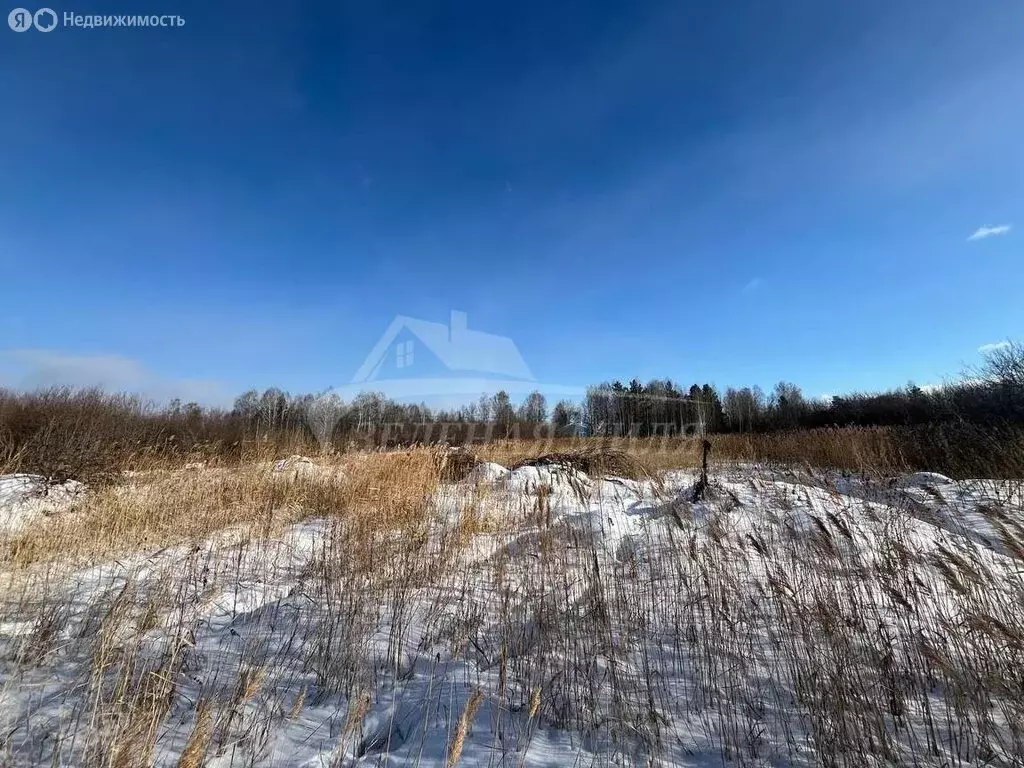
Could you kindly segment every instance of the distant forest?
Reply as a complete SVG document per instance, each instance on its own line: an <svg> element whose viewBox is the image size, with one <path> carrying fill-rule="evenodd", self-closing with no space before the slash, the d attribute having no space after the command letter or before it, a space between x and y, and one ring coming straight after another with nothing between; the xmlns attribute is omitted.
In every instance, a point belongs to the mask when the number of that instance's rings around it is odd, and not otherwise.
<svg viewBox="0 0 1024 768"><path fill-rule="evenodd" d="M783 382L766 394L756 387L717 389L708 383L683 387L670 380L611 382L590 387L581 401L549 403L536 391L517 404L503 391L450 411L434 411L423 405L399 404L375 393L365 393L346 403L334 392L293 396L279 389L245 392L229 410L176 402L162 408L129 394L55 388L23 393L0 389L0 472L31 471L54 477L88 478L95 482L117 477L124 467L147 466L150 460L223 458L230 459L318 450L333 451L426 443L477 444L501 438L606 437L666 438L717 433L741 433L751 436L813 428L880 427L900 431L900 450L921 466L964 466L964 453L984 455L989 463L971 464L971 471L991 471L991 457L1020 440L1024 432L1024 346L1009 343L989 353L982 367L945 386L924 388L912 385L879 394L849 394L826 401L806 397L796 385ZM1016 474L1022 457L1016 456L1001 471ZM939 456L921 453L930 446L945 446Z"/></svg>
<svg viewBox="0 0 1024 768"><path fill-rule="evenodd" d="M541 392L532 392L519 404L502 391L453 410L433 410L424 405L397 403L377 393L367 392L346 403L332 392L294 396L273 387L261 393L251 390L238 397L229 415L252 430L311 429L321 438L336 443L350 437L374 435L377 442L425 442L582 435L667 436L736 432L766 432L791 429L854 426L890 426L950 422L1024 424L1024 345L1007 343L988 354L982 367L945 386L924 388L915 385L880 393L851 393L826 400L807 397L796 384L781 381L767 394L757 386L719 390L707 383L685 387L669 379L602 383L589 388L581 403L565 400L550 404ZM202 422L204 411L197 404L173 403L169 412Z"/></svg>

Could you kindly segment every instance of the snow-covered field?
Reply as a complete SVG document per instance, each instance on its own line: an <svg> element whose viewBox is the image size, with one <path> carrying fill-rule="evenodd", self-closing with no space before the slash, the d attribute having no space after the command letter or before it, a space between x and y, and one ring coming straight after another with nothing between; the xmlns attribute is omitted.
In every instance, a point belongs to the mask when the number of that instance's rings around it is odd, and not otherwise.
<svg viewBox="0 0 1024 768"><path fill-rule="evenodd" d="M693 473L668 473L663 482L591 477L561 468L479 465L467 480L438 486L415 517L387 518L366 511L295 519L283 528L236 525L199 540L117 554L90 564L53 556L14 564L24 525L50 526L76 511L38 512L39 488L26 479L2 481L0 604L0 765L557 766L580 765L1020 765L1024 751L1024 518L1021 484L917 475L884 483L833 474L739 465L717 469L705 501L690 502Z"/></svg>

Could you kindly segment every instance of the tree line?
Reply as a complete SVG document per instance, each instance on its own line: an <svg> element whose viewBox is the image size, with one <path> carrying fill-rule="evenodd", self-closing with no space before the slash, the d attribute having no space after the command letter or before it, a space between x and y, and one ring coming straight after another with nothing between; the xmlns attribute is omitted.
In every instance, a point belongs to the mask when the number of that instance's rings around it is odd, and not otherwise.
<svg viewBox="0 0 1024 768"><path fill-rule="evenodd" d="M93 390L50 389L31 392L0 391L0 472L31 471L53 476L99 479L113 477L126 466L146 466L149 460L187 456L214 456L226 459L315 449L337 450L417 443L469 444L510 437L597 436L653 437L721 433L755 433L827 427L904 427L912 449L953 439L953 448L999 442L1005 434L1019 434L1024 424L1024 345L1006 344L990 353L981 367L942 387L908 386L881 393L840 395L826 400L806 397L794 383L780 382L768 394L756 387L718 389L710 384L679 385L671 380L608 382L590 387L579 401L561 400L550 406L542 392L532 392L518 403L502 391L449 410L434 410L423 404L398 403L378 393L366 392L345 403L335 392L293 395L277 388L243 393L230 408L210 408L176 401L163 408L131 395ZM917 464L927 466L934 457L922 456Z"/></svg>
<svg viewBox="0 0 1024 768"><path fill-rule="evenodd" d="M379 393L366 392L346 402L335 392L293 395L278 388L242 393L230 408L212 408L176 401L163 408L128 395L90 391L53 390L19 393L0 389L0 466L46 466L56 475L80 470L87 457L89 465L110 466L125 455L190 453L203 444L209 452L240 456L257 442L262 449L299 450L316 446L329 450L423 443L467 444L505 438L592 436L664 437L722 433L761 433L785 430L856 426L974 425L983 430L993 425L1024 425L1024 346L1010 343L990 353L979 370L967 372L960 380L941 387L908 386L881 393L855 393L824 399L806 397L798 386L782 381L767 393L754 386L720 390L708 382L685 387L669 379L613 381L589 387L581 399L549 402L542 392L532 392L518 403L504 390L452 409L432 409L426 405L395 402Z"/></svg>
<svg viewBox="0 0 1024 768"><path fill-rule="evenodd" d="M944 386L923 388L914 384L881 393L854 393L825 399L807 397L795 383L781 381L767 394L759 386L719 389L708 382L685 387L669 379L612 381L589 387L581 401L561 400L550 407L544 394L535 390L517 405L505 390L449 410L393 401L380 393L366 392L346 403L334 392L293 396L277 388L243 393L229 414L255 432L310 429L321 442L341 445L348 441L386 443L423 442L461 442L499 438L565 436L677 436L731 432L760 432L819 427L912 425L953 421L977 423L1024 423L1024 345L1007 344L991 352L978 370ZM196 416L203 411L196 405L172 404L172 410Z"/></svg>

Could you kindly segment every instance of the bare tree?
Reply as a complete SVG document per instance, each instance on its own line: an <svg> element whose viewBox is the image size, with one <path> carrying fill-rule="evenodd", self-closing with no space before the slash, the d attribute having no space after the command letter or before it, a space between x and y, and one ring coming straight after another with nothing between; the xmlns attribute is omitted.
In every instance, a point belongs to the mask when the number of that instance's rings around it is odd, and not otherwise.
<svg viewBox="0 0 1024 768"><path fill-rule="evenodd" d="M334 429L344 412L344 404L340 396L335 392L328 390L314 397L306 406L306 417L310 428L320 445L323 452L330 453L333 447L332 438Z"/></svg>
<svg viewBox="0 0 1024 768"><path fill-rule="evenodd" d="M570 401L564 400L558 402L554 407L552 414L552 422L557 436L570 436L578 434L583 424L583 412L580 406Z"/></svg>
<svg viewBox="0 0 1024 768"><path fill-rule="evenodd" d="M985 353L985 359L980 370L980 377L987 381L1018 391L1024 391L1024 343L1008 341L994 347Z"/></svg>
<svg viewBox="0 0 1024 768"><path fill-rule="evenodd" d="M543 394L538 391L533 391L527 397L522 404L519 410L520 419L524 422L531 424L538 424L545 421L547 417L547 409L546 400Z"/></svg>
<svg viewBox="0 0 1024 768"><path fill-rule="evenodd" d="M503 390L495 394L492 401L492 412L499 434L503 437L507 438L511 436L513 425L515 421L515 413L510 400L508 393Z"/></svg>

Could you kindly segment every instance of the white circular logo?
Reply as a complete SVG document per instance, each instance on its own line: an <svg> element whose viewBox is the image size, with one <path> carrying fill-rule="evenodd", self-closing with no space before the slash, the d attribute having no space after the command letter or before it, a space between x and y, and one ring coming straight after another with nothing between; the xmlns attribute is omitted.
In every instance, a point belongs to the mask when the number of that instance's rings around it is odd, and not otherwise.
<svg viewBox="0 0 1024 768"><path fill-rule="evenodd" d="M57 17L55 11L49 8L41 8L35 12L33 19L33 23L37 30L44 32L52 31L57 25Z"/></svg>
<svg viewBox="0 0 1024 768"><path fill-rule="evenodd" d="M17 32L23 32L28 30L33 25L33 13L23 8L16 8L8 14L8 23L10 28Z"/></svg>

